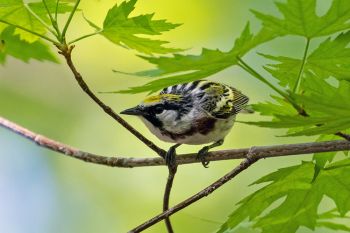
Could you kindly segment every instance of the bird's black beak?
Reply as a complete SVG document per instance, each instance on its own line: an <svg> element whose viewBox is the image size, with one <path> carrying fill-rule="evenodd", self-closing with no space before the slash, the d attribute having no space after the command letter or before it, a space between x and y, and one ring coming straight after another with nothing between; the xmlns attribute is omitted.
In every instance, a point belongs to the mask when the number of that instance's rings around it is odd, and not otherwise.
<svg viewBox="0 0 350 233"><path fill-rule="evenodd" d="M120 112L120 114L131 115L143 115L143 111L141 110L139 106L134 107L129 109L123 110L125 111Z"/></svg>

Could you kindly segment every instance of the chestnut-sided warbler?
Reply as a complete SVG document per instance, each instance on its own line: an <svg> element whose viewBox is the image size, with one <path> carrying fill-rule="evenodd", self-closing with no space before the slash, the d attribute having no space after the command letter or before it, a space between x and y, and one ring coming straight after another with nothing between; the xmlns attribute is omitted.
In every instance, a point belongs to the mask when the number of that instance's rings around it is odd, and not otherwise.
<svg viewBox="0 0 350 233"><path fill-rule="evenodd" d="M182 144L188 144L193 145L214 143L204 147L198 152L197 158L201 160L203 166L207 167L208 163L205 159L205 156L211 148L222 145L225 137L230 132L235 120L236 114L243 111L249 99L235 88L219 83L203 80L197 80L197 81L166 87L157 95L148 97L141 103L135 107L122 111L121 114L135 115L140 117L150 131L160 139L167 142L177 143L170 148L165 158L167 165L175 164L175 148Z"/></svg>

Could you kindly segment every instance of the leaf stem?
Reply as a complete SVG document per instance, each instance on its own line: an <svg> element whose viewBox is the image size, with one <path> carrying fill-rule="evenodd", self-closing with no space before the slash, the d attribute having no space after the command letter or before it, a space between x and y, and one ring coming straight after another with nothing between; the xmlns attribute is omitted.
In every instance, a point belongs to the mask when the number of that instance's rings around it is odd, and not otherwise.
<svg viewBox="0 0 350 233"><path fill-rule="evenodd" d="M55 31L51 29L51 27L44 22L30 7L26 4L24 4L24 6L32 16L38 20L42 25L56 37L57 37L57 35Z"/></svg>
<svg viewBox="0 0 350 233"><path fill-rule="evenodd" d="M58 22L58 14L59 0L56 1L55 15L55 21Z"/></svg>
<svg viewBox="0 0 350 233"><path fill-rule="evenodd" d="M256 71L246 63L241 59L243 58L237 57L239 64L238 65L245 70L254 76L267 85L278 93L282 96L284 97L288 94L285 93L281 90L276 87L262 76Z"/></svg>
<svg viewBox="0 0 350 233"><path fill-rule="evenodd" d="M58 45L60 44L56 41L50 38L33 31L32 31L29 29L23 27L19 25L14 24L6 21L2 19L0 19L0 22L8 25L13 26L20 29L30 33L39 37L53 43L53 44Z"/></svg>
<svg viewBox="0 0 350 233"><path fill-rule="evenodd" d="M261 75L246 63L245 63L241 57L237 56L237 60L239 61L238 66L239 66L246 71L264 83L283 97L298 111L300 115L306 115L305 111L294 101L294 99L285 92L275 86L267 80Z"/></svg>
<svg viewBox="0 0 350 233"><path fill-rule="evenodd" d="M61 41L65 41L65 37L67 30L74 15L80 2L80 0L77 0L71 13L70 14L68 19L66 23L62 32L61 39Z"/></svg>
<svg viewBox="0 0 350 233"><path fill-rule="evenodd" d="M302 62L298 75L297 80L293 88L293 93L296 93L300 84L301 80L305 65L307 56L310 43L311 39L307 37L306 44L303 56Z"/></svg>
<svg viewBox="0 0 350 233"><path fill-rule="evenodd" d="M93 33L88 34L80 37L69 42L68 45L69 45L76 42L81 40L95 35L99 34L103 31L102 29Z"/></svg>
<svg viewBox="0 0 350 233"><path fill-rule="evenodd" d="M58 39L61 38L61 34L56 20L53 18L47 5L46 0L42 0L43 4L44 5L48 15L49 15L50 20L57 34L57 37ZM57 7L57 5L55 6ZM55 9L57 10L57 8Z"/></svg>

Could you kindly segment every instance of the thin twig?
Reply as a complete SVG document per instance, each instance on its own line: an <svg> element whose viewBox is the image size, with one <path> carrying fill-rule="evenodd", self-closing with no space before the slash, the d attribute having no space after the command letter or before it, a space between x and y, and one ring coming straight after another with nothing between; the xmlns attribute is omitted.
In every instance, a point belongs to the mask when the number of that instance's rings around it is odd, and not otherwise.
<svg viewBox="0 0 350 233"><path fill-rule="evenodd" d="M350 141L350 135L349 134L341 133L343 132L338 132L334 134L338 136L339 136L349 141Z"/></svg>
<svg viewBox="0 0 350 233"><path fill-rule="evenodd" d="M76 69L72 61L71 57L71 53L74 46L70 46L66 48L60 48L61 52L60 53L64 56L69 67L74 75L75 78L79 85L88 96L90 96L94 101L96 103L109 115L135 136L146 145L163 158L166 152L162 149L157 146L151 141L145 137L123 119L108 106L103 103L90 89L86 83L83 79L81 75Z"/></svg>
<svg viewBox="0 0 350 233"><path fill-rule="evenodd" d="M23 137L25 137L41 146L49 149L53 151L61 153L73 158L87 162L97 164L114 167L123 167L127 168L165 165L164 159L159 157L138 158L128 157L110 157L98 155L80 150L53 140L33 132L14 123L4 118L0 117L0 126L1 126L14 132ZM350 142L345 140L335 140L337 141L314 142L308 143L290 144L266 146L260 146L254 147L256 156L260 158L278 157L280 156L299 155L323 152L340 151L345 151L350 150ZM209 161L216 161L238 159L246 158L245 157L249 150L249 148L242 148L240 149L234 149L209 152L206 159ZM176 160L176 164L188 164L200 162L196 158L197 153L187 154L177 155Z"/></svg>
<svg viewBox="0 0 350 233"><path fill-rule="evenodd" d="M219 188L226 183L260 159L260 157L255 154L255 148L251 148L246 154L246 158L239 165L222 177L204 189L187 199L178 204L166 211L158 215L142 224L135 228L129 231L129 233L135 233L140 232L150 227L160 221L183 209L214 192L215 190Z"/></svg>
<svg viewBox="0 0 350 233"><path fill-rule="evenodd" d="M177 163L174 167L168 166L168 176L164 194L163 201L163 212L167 211L169 209L169 205L170 195L172 189L173 183L177 170ZM173 233L174 231L171 224L169 216L164 219L168 233Z"/></svg>

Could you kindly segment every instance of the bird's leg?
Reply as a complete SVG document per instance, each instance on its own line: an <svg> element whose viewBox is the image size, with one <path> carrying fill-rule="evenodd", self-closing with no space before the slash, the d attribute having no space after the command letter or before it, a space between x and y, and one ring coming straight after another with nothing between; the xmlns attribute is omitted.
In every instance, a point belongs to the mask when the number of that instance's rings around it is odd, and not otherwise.
<svg viewBox="0 0 350 233"><path fill-rule="evenodd" d="M175 159L176 153L176 148L182 144L176 144L172 146L171 146L167 152L164 159L165 159L165 162L168 167L175 167L176 165L176 157Z"/></svg>
<svg viewBox="0 0 350 233"><path fill-rule="evenodd" d="M201 150L200 149L197 155L197 159L200 160L201 160L202 164L205 168L208 168L209 160L208 162L205 158L208 153L208 151L212 148L223 145L224 139L222 139L208 146L203 147Z"/></svg>

